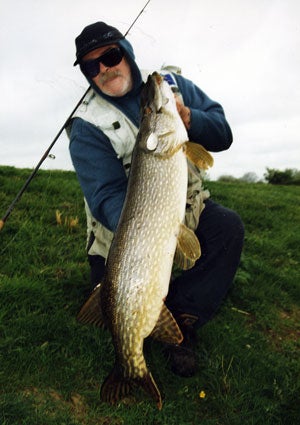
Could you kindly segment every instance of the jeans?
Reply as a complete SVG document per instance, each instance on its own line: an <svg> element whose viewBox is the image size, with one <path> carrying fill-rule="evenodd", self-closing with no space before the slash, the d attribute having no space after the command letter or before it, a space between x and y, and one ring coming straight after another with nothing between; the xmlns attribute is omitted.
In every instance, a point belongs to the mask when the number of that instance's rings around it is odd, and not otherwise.
<svg viewBox="0 0 300 425"><path fill-rule="evenodd" d="M183 272L176 279L171 282L166 301L166 305L175 316L185 313L198 317L195 326L199 327L209 321L219 308L231 285L240 261L244 237L244 226L237 213L218 204L208 198L205 203L205 208L201 214L198 228L195 232L199 240L201 248L201 256L192 269ZM88 256L91 269L91 281L94 286L100 282L103 276L106 262L102 256Z"/></svg>

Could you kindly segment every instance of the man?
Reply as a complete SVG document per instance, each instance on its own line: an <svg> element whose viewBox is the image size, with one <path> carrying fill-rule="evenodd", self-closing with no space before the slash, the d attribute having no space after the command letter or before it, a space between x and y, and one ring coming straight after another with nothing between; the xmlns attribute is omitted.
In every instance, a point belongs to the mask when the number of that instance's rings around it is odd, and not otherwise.
<svg viewBox="0 0 300 425"><path fill-rule="evenodd" d="M91 85L91 89L75 114L68 131L70 139L70 153L85 199L88 233L87 249L91 272L91 279L94 286L100 282L103 275L106 259L113 234L116 229L125 197L130 160L140 121L140 94L146 77L149 73L142 73L136 63L132 46L117 29L102 22L97 22L84 28L82 32L76 39L76 60L74 65L79 64L81 70ZM176 319L184 335L182 345L169 347L167 351L173 372L183 376L190 376L195 373L197 364L195 351L196 339L196 328L205 324L213 316L220 306L232 282L239 263L243 242L244 231L242 222L236 213L213 202L202 189L199 170L190 166L186 218L186 224L195 231L201 245L202 255L193 268L182 273L172 281L166 303ZM165 78L180 95L176 97L178 111L187 129L190 140L201 144L209 151L221 151L229 148L232 142L232 135L221 105L213 101L202 91L190 81L179 75L166 72Z"/></svg>

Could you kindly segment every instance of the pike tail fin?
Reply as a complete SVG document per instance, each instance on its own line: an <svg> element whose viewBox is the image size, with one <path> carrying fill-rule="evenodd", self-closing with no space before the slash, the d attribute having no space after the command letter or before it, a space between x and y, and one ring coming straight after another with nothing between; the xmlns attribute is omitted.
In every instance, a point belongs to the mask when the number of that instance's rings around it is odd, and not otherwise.
<svg viewBox="0 0 300 425"><path fill-rule="evenodd" d="M159 410L161 410L162 406L162 400L160 392L150 372L148 370L142 377L132 378L125 378L119 370L117 366L115 366L111 373L106 379L103 384L101 388L100 396L102 401L112 404L115 404L123 398L129 395L135 387L140 387L153 398L156 403Z"/></svg>

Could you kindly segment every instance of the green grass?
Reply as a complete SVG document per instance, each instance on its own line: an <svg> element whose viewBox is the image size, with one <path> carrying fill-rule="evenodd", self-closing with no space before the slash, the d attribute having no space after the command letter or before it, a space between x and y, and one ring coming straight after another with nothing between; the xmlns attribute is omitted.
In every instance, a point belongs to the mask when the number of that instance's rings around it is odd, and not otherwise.
<svg viewBox="0 0 300 425"><path fill-rule="evenodd" d="M297 186L275 186L260 184L208 182L213 199L235 210L241 215L246 227L246 238L241 264L229 296L216 317L199 331L199 372L195 377L186 379L175 376L170 371L159 344L147 340L145 351L150 368L164 395L163 411L157 411L154 403L143 394L137 393L135 403L131 400L114 407L101 402L99 398L99 387L113 365L113 350L108 332L76 323L76 314L90 289L89 270L84 250L86 233L82 195L74 172L40 171L13 211L1 232L0 307L0 425L7 425L119 425L123 424L172 425L291 425L300 423L299 308L299 288L300 192ZM2 166L0 170L0 203L3 215L31 171ZM62 213L60 225L56 219L56 209ZM205 391L205 398L198 397L201 391ZM70 224L77 216L78 224Z"/></svg>

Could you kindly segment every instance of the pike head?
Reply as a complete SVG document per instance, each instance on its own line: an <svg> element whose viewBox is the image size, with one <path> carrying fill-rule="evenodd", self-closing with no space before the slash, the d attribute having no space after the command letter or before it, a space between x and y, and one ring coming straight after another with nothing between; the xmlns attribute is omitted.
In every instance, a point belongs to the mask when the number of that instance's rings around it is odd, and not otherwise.
<svg viewBox="0 0 300 425"><path fill-rule="evenodd" d="M169 85L160 74L155 72L149 76L143 89L141 98L142 118L137 141L139 147L146 152L154 154L158 156L170 156L178 150L188 139L187 132L177 110L174 94Z"/></svg>

